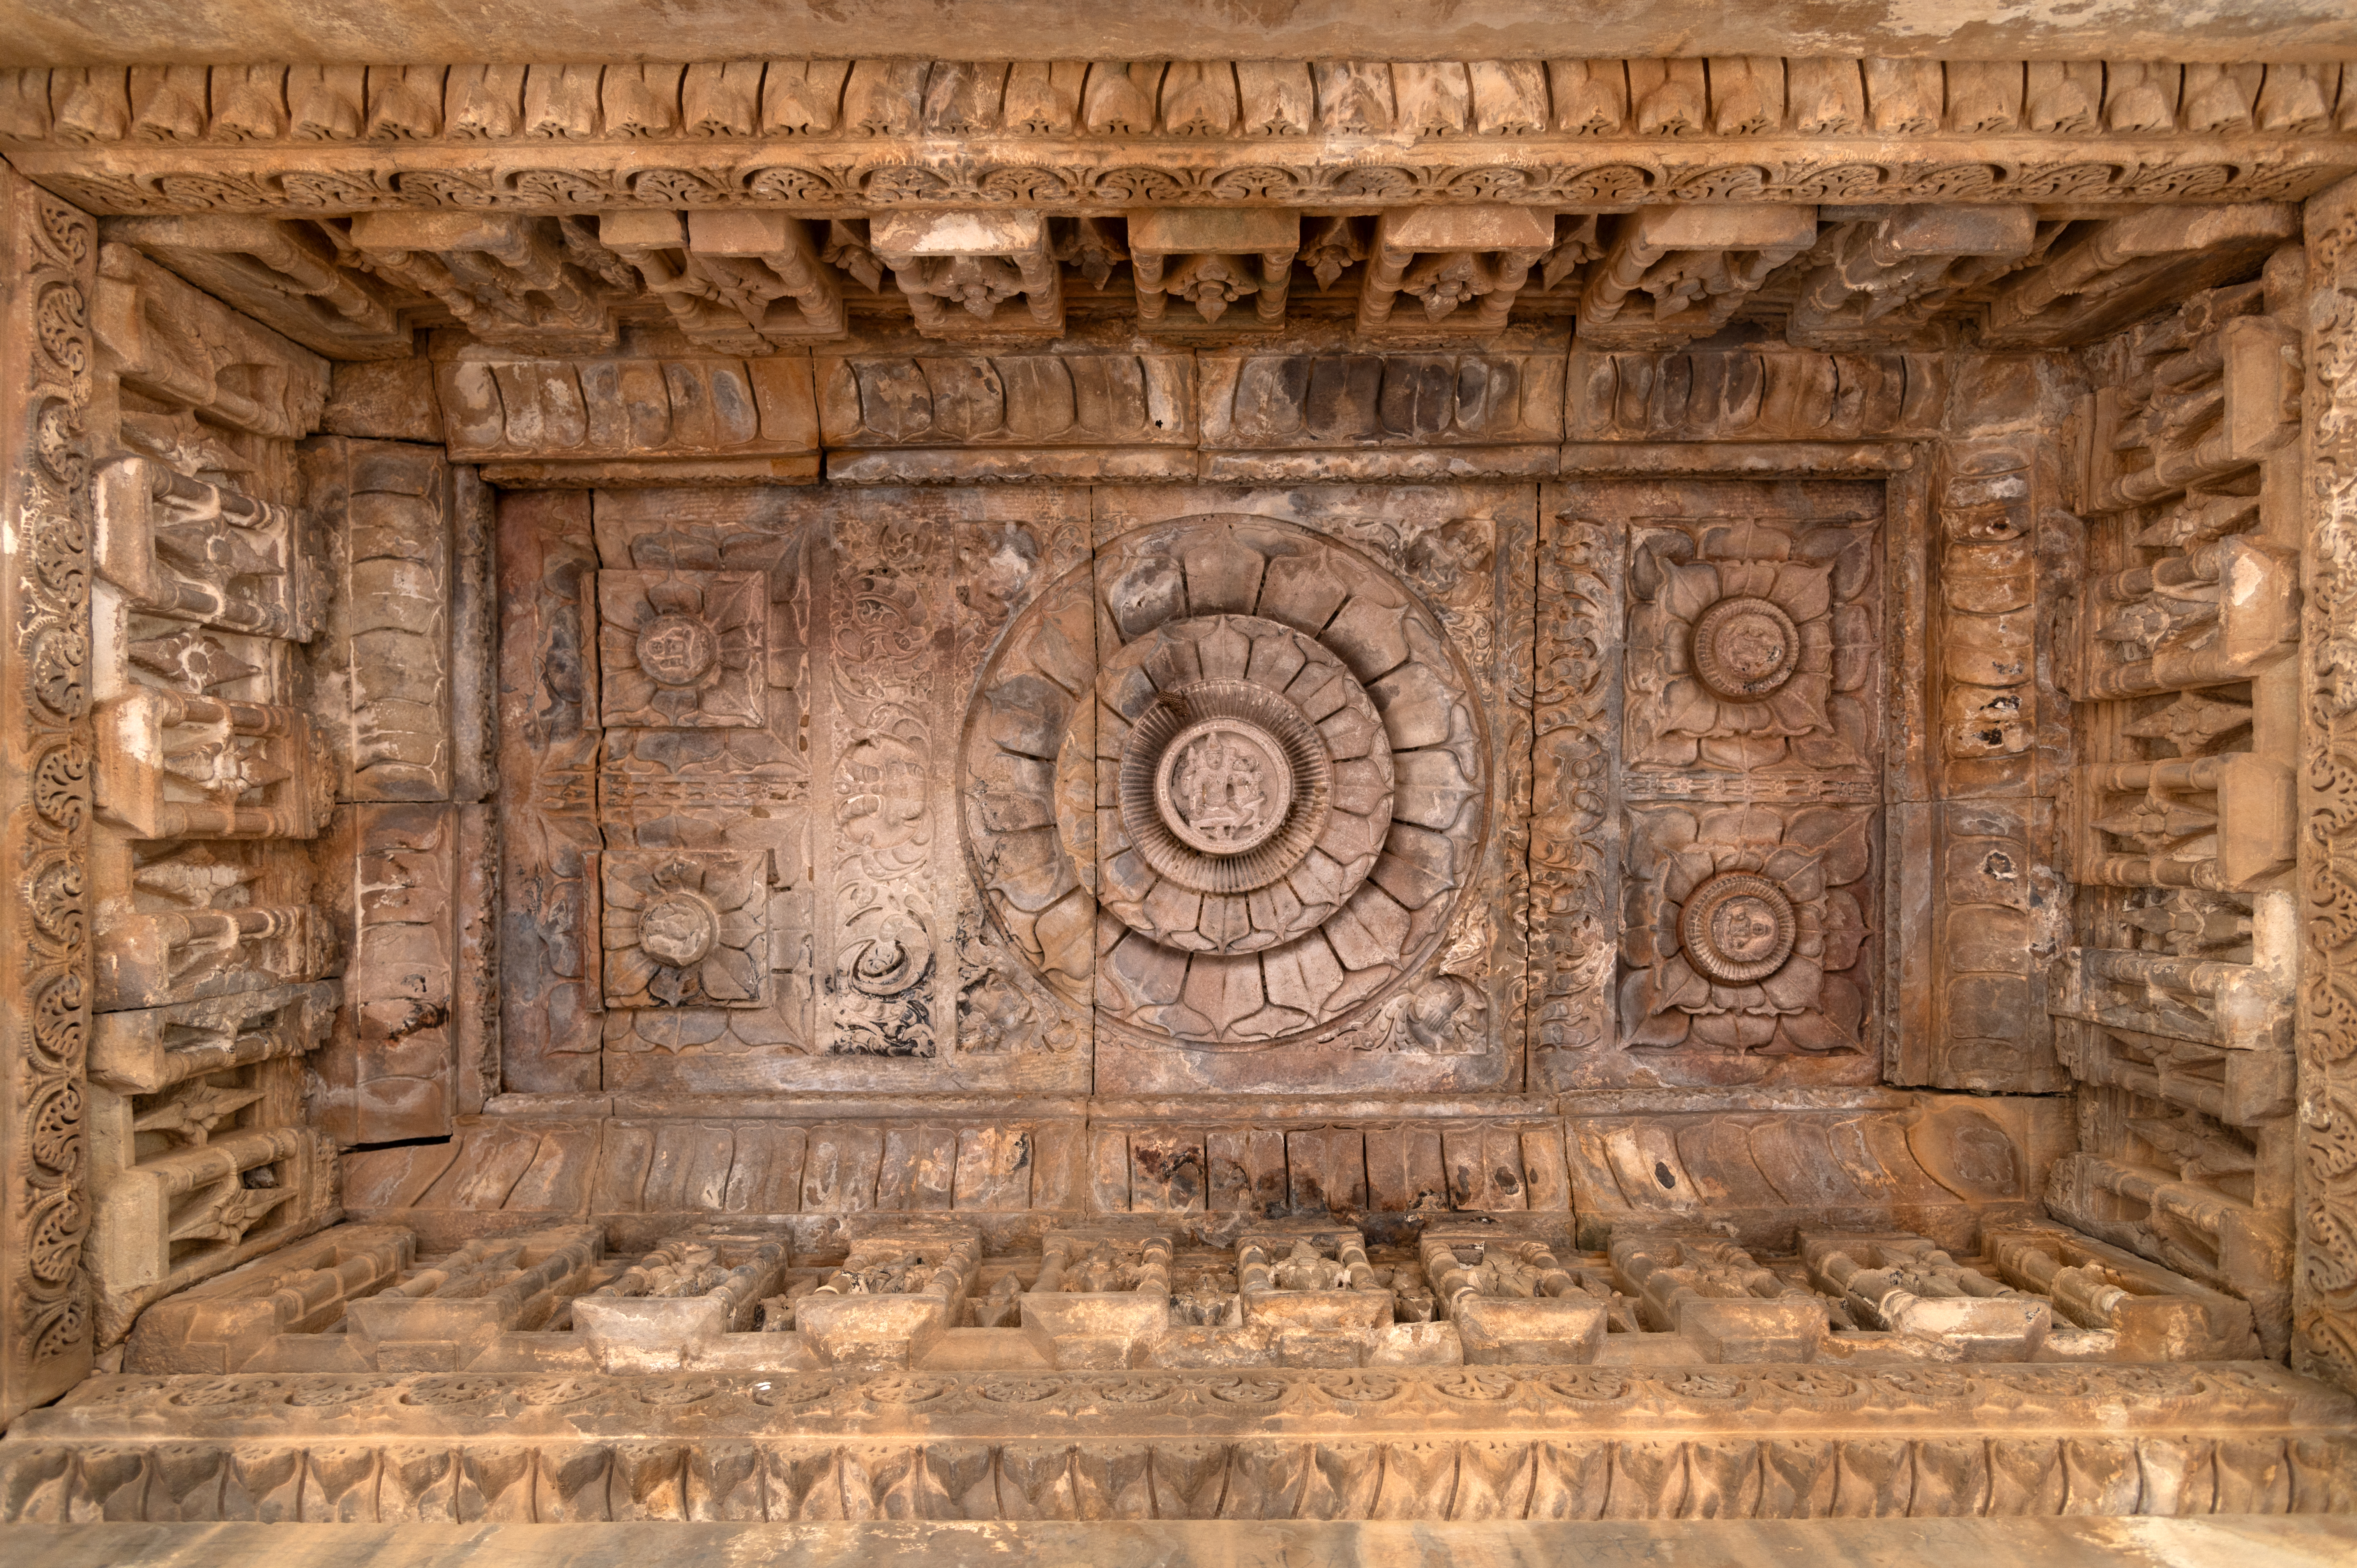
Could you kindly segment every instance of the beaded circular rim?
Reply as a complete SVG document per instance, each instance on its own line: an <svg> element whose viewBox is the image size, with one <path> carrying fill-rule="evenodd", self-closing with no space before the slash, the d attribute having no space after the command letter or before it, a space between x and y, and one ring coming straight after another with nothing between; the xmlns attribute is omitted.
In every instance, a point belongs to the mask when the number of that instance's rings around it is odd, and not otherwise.
<svg viewBox="0 0 2357 1568"><path fill-rule="evenodd" d="M1679 936L1690 964L1707 978L1727 983L1749 983L1774 973L1792 954L1797 933L1797 918L1791 899L1780 886L1764 876L1744 872L1723 872L1712 877L1688 896L1679 916ZM1774 926L1773 941L1765 956L1749 960L1732 957L1719 946L1717 923L1728 906L1746 899L1766 907Z"/></svg>

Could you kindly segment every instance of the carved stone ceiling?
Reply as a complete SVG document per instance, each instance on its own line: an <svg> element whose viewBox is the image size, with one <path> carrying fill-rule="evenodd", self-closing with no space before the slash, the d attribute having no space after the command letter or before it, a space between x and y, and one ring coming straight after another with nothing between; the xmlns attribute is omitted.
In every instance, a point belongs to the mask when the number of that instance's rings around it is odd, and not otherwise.
<svg viewBox="0 0 2357 1568"><path fill-rule="evenodd" d="M121 1368L0 1447L0 1514L139 1516L277 1474L303 1498L364 1465L370 1509L440 1508L436 1464L470 1474L452 1513L681 1511L726 1466L738 1510L1018 1513L1088 1476L1178 1477L1265 1515L1327 1509L1222 1434L1332 1436L1359 1507L1433 1516L1552 1487L1641 1512L1689 1495L1803 1514L1882 1474L1871 1511L1996 1509L2003 1485L2111 1510L2256 1507L2347 1506L2349 1406L2254 1357L2354 1376L2345 1054L2333 1055L2331 922L2293 908L2296 874L2337 887L2327 710L2338 535L2309 526L2344 419L2347 199L2357 134L2357 36L2294 0L2178 50L2115 10L2110 59L2032 58L2073 23L2017 9L1977 60L1925 58L1890 6L1754 9L1716 40L1799 54L1643 58L1672 11L1608 10L1566 59L1476 4L1392 60L1335 58L1338 5L1276 6L1248 61L1149 48L1203 6L1073 21L1063 48L1150 59L932 59L939 17L877 0L814 17L789 59L702 11L664 41L702 63L539 64L529 43L315 10L273 48L471 64L106 65L46 18L52 64L0 71L1 234L35 285L0 297L38 413L8 573L43 762L15 786L41 993L32 1075L30 1274L0 1306L40 1336L27 1379L0 1337L0 1405L48 1401L109 1351ZM753 1449L648 1447L674 1417L573 1403L597 1378ZM443 1406L439 1460L369 1448L414 1405ZM137 24L156 40L284 21L261 5ZM1353 6L1357 54L1398 42L1409 8ZM818 1428L857 1405L877 1491ZM1030 7L998 0L957 20L1017 43ZM144 1481L100 1449L189 1437Z"/></svg>

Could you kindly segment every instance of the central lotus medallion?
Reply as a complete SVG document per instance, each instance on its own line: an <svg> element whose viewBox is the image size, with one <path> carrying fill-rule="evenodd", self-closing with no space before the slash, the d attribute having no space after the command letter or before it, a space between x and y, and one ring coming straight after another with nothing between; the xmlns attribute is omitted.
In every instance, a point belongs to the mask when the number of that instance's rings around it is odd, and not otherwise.
<svg viewBox="0 0 2357 1568"><path fill-rule="evenodd" d="M1125 534L1039 597L1012 628L976 691L964 752L969 853L995 918L1049 986L1115 1026L1191 1047L1223 1047L1275 1042L1340 1025L1397 990L1436 950L1476 862L1485 824L1485 743L1469 681L1432 616L1397 578L1355 550L1304 530L1256 518L1195 518Z"/></svg>

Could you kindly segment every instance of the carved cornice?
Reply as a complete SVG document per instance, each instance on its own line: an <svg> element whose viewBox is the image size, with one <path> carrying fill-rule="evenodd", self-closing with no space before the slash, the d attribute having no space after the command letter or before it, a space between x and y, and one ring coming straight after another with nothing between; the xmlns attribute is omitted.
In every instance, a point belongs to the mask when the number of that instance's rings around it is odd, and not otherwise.
<svg viewBox="0 0 2357 1568"><path fill-rule="evenodd" d="M474 1374L101 1377L0 1444L1 1518L36 1523L87 1518L178 1520L199 1506L340 1520L1034 1519L1065 1510L1097 1518L1126 1507L1168 1518L1592 1518L1897 1516L2333 1511L2347 1468L2349 1400L2263 1362L2144 1367L1414 1367L1154 1372L692 1374L595 1380ZM2186 1438L2187 1406L2201 1410L2202 1438Z"/></svg>
<svg viewBox="0 0 2357 1568"><path fill-rule="evenodd" d="M1145 206L1273 204L1313 209L1498 201L1605 211L1666 200L2158 202L2299 199L2357 165L2356 73L2342 67L1760 59L1405 63L1334 62L980 65L951 61L742 61L689 66L149 67L22 70L0 76L0 141L17 167L50 188L102 212L288 211L324 215L412 206L546 211L758 205L845 215L907 206L985 204L1082 212Z"/></svg>

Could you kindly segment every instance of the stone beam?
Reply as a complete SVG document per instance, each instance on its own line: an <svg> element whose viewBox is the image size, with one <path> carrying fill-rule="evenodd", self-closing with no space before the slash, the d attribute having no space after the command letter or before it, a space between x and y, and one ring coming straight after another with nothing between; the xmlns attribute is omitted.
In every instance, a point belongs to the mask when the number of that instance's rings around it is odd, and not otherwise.
<svg viewBox="0 0 2357 1568"><path fill-rule="evenodd" d="M890 207L1025 208L1081 214L1145 207L1266 205L1369 212L1407 205L1513 203L1609 212L1653 201L2117 201L2139 204L2304 198L2357 164L2357 98L2345 66L1792 60L1748 59L976 65L961 61L755 59L694 65L199 66L29 70L0 74L0 144L22 173L100 213L342 213L411 207L552 212L755 205L846 216Z"/></svg>

